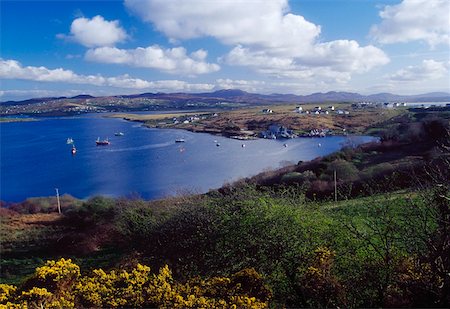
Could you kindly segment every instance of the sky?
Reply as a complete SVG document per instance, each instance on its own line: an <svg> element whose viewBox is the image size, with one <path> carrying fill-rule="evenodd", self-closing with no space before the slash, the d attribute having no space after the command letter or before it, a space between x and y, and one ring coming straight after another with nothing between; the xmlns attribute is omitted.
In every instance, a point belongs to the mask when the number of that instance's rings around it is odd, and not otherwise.
<svg viewBox="0 0 450 309"><path fill-rule="evenodd" d="M305 95L317 92L344 91L372 94L383 92L399 94L417 94L431 92L450 92L450 0L140 0L108 1L16 1L0 0L0 101L28 99L33 97L68 96L87 94L96 96L130 94L149 92L209 92L221 89L237 89L258 93L288 93Z"/></svg>

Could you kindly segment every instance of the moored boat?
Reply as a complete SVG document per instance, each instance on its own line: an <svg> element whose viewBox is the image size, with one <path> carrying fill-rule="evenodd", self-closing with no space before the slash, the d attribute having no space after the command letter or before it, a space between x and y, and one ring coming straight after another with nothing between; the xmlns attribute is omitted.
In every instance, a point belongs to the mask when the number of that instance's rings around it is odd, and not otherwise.
<svg viewBox="0 0 450 309"><path fill-rule="evenodd" d="M102 140L101 141L99 137L96 141L96 145L109 145L110 143L108 139Z"/></svg>

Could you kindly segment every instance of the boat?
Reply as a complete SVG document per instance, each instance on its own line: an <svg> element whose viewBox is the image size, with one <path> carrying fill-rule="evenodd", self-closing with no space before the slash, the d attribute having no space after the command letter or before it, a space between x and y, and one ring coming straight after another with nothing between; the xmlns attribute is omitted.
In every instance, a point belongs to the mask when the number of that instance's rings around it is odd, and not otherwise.
<svg viewBox="0 0 450 309"><path fill-rule="evenodd" d="M282 145L285 147L289 147L288 146L286 143Z"/></svg>
<svg viewBox="0 0 450 309"><path fill-rule="evenodd" d="M247 146L244 144L242 144L241 147L244 148Z"/></svg>
<svg viewBox="0 0 450 309"><path fill-rule="evenodd" d="M73 144L74 142L72 138L67 138L67 139L66 143L69 144Z"/></svg>
<svg viewBox="0 0 450 309"><path fill-rule="evenodd" d="M76 147L73 145L72 146L71 152L73 156L74 155L75 155L77 151Z"/></svg>
<svg viewBox="0 0 450 309"><path fill-rule="evenodd" d="M116 131L115 136L124 136L124 133L122 132L117 132Z"/></svg>
<svg viewBox="0 0 450 309"><path fill-rule="evenodd" d="M216 143L216 146L219 147L220 145L220 143Z"/></svg>
<svg viewBox="0 0 450 309"><path fill-rule="evenodd" d="M96 145L109 145L110 143L108 139L102 140L101 141L99 137L96 141Z"/></svg>
<svg viewBox="0 0 450 309"><path fill-rule="evenodd" d="M184 139L180 138L178 139L177 140L176 138L175 143L183 143L186 141Z"/></svg>

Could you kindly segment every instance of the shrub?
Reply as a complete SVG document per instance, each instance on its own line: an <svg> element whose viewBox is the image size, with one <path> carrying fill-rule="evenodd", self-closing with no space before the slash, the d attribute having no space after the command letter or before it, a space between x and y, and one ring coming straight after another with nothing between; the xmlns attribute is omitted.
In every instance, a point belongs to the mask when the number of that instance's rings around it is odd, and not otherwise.
<svg viewBox="0 0 450 309"><path fill-rule="evenodd" d="M231 308L235 307L244 308L267 308L271 295L270 291L264 284L261 276L255 271L250 269L234 274L231 278L223 277L215 277L208 279L193 278L184 284L174 280L171 271L167 265L161 268L157 274L152 274L148 266L137 264L131 271L121 270L112 270L108 273L100 269L94 270L91 276L78 277L65 286L57 285L53 292L42 286L43 282L36 281L37 286L17 291L15 286L0 285L0 308L72 308L76 307L105 308L141 307L150 308ZM35 277L49 279L58 283L74 276L74 271L78 266L63 259L59 261L48 261L44 266L37 269Z"/></svg>
<svg viewBox="0 0 450 309"><path fill-rule="evenodd" d="M343 160L336 160L330 163L329 162L327 169L327 173L332 176L335 170L338 178L338 180L353 180L357 179L358 175L358 170L354 165L353 163Z"/></svg>

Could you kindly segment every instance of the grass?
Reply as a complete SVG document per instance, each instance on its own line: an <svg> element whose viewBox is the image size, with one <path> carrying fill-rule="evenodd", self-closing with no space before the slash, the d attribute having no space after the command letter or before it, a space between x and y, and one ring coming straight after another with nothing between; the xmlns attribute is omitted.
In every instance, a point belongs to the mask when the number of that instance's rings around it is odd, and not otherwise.
<svg viewBox="0 0 450 309"><path fill-rule="evenodd" d="M12 245L8 254L1 257L1 282L18 284L47 259L69 257L81 266L83 272L96 268L126 267L136 261L149 265L154 269L167 264L173 269L175 278L186 278L198 275L206 276L225 275L247 268L252 267L265 276L277 299L287 306L304 306L295 295L296 273L301 269L306 269L314 250L320 247L329 248L336 253L334 273L344 282L353 280L353 276L364 276L364 262L378 260L373 248L352 233L351 227L357 228L359 233L370 236L372 245L383 246L382 240L372 227L377 226L382 232L384 215L392 219L399 231L403 229L401 218L409 215L408 203L420 203L420 196L407 190L345 200L316 202L306 200L300 189L287 190L283 193L269 190L263 191L250 186L237 188L227 193L212 192L207 195L149 202L96 198L74 208L87 211L79 211L66 224L75 224L77 231L69 228L59 230L56 234L64 236L75 232L84 235L80 242L94 238L107 226L115 226L120 231L106 234L111 240L105 245L100 243L92 250L83 254L76 254L70 250L74 244L67 243L62 252L46 248L46 244L59 242L51 237L60 226L58 214L33 214L2 216L3 235ZM395 245L404 255L408 244L395 238ZM374 306L370 299L355 306ZM353 269L363 269L360 273L355 274Z"/></svg>

